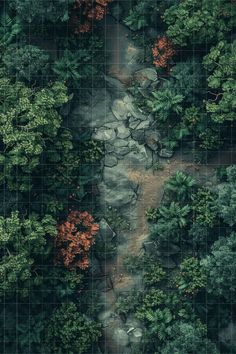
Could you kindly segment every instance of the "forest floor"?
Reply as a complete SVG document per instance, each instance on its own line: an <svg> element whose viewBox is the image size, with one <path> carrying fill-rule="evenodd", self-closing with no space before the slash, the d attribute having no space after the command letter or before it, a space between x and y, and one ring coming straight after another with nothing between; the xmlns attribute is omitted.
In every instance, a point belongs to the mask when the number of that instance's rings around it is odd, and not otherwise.
<svg viewBox="0 0 236 354"><path fill-rule="evenodd" d="M107 290L104 295L105 299L105 309L102 317L111 316L114 320L110 318L104 328L104 340L105 352L111 354L121 354L126 353L126 349L120 347L118 341L113 336L114 332L121 326L121 321L116 318L114 313L115 305L118 296L122 293L128 292L137 287L140 281L140 277L130 275L126 271L124 265L124 261L127 255L139 256L143 243L148 239L148 224L145 213L148 208L152 207L156 208L160 204L163 193L164 184L172 174L179 170L184 170L192 173L194 177L203 179L207 183L209 178L214 172L215 167L236 162L236 156L230 151L223 151L218 154L205 165L195 164L187 157L179 151L170 160L166 160L163 169L159 171L155 171L148 169L141 165L136 169L130 169L128 175L128 179L139 185L138 198L134 207L136 212L136 227L125 234L125 240L117 248L117 253L115 257L105 262L104 271L106 276L110 278L112 285L112 289ZM106 66L107 74L117 79L127 86L132 80L132 74L140 68L139 57L139 50L132 41L130 31L124 26L107 15L106 21L105 34L105 44L108 56Z"/></svg>

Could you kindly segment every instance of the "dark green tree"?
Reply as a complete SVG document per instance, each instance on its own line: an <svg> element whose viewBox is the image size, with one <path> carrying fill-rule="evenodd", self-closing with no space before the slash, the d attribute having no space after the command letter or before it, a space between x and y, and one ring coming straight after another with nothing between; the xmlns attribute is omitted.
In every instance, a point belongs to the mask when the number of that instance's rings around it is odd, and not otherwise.
<svg viewBox="0 0 236 354"><path fill-rule="evenodd" d="M236 168L235 166L231 166L226 169L228 183L223 184L219 186L218 198L217 202L219 214L223 219L225 223L231 226L235 225L236 223L236 187L235 189L236 183Z"/></svg>
<svg viewBox="0 0 236 354"><path fill-rule="evenodd" d="M169 339L163 347L161 351L162 354L185 354L196 353L203 354L207 353L216 354L220 354L216 347L207 337L206 328L200 323L189 323L181 321L176 323L171 330L171 335L172 339Z"/></svg>
<svg viewBox="0 0 236 354"><path fill-rule="evenodd" d="M53 142L58 133L62 120L56 109L68 100L67 91L65 86L61 83L57 82L49 87L38 91L28 88L21 82L12 83L8 78L0 78L0 87L0 141L1 145L0 162L1 166L0 171L0 184L6 184L9 190L29 191L32 186L32 171L39 165L41 156L48 142Z"/></svg>
<svg viewBox="0 0 236 354"><path fill-rule="evenodd" d="M193 192L195 188L196 184L195 180L189 175L188 175L182 171L177 171L174 175L170 177L165 186L165 194L169 201L170 200L174 200L181 203L190 199L190 197Z"/></svg>
<svg viewBox="0 0 236 354"><path fill-rule="evenodd" d="M12 44L7 47L2 59L7 71L9 77L25 81L29 83L34 81L39 82L49 73L49 55L43 50L35 46L31 45L24 45Z"/></svg>
<svg viewBox="0 0 236 354"><path fill-rule="evenodd" d="M220 296L224 297L227 301L231 301L235 298L236 294L236 233L232 233L227 237L222 237L217 241L212 246L210 255L206 256L201 262L203 270L207 277L207 292L215 296Z"/></svg>
<svg viewBox="0 0 236 354"><path fill-rule="evenodd" d="M81 354L86 353L91 350L101 335L101 326L93 320L91 320L79 313L77 308L75 304L70 302L66 304L62 304L59 308L55 310L49 323L47 330L46 337L46 341L48 345L49 351L51 353L61 354L65 353L76 354L76 353Z"/></svg>
<svg viewBox="0 0 236 354"><path fill-rule="evenodd" d="M38 258L40 259L42 254L46 254L50 251L47 245L47 239L51 239L51 243L56 233L56 222L51 218L53 217L47 215L41 220L35 215L30 215L29 218L21 219L18 212L13 212L9 217L5 218L1 216L0 219L0 250L1 254L0 269L0 295L2 296L7 293L9 299L14 293L18 293L22 296L28 296L30 289L30 284L38 280L33 274L41 264L38 264Z"/></svg>
<svg viewBox="0 0 236 354"><path fill-rule="evenodd" d="M236 72L235 62L236 60L236 39L231 43L221 40L216 46L212 48L209 54L205 57L203 62L210 75L207 79L211 97L206 104L206 109L211 115L211 119L216 122L221 123L225 121L232 121L236 120Z"/></svg>
<svg viewBox="0 0 236 354"><path fill-rule="evenodd" d="M25 21L30 23L34 22L41 23L47 21L53 22L54 23L59 20L63 22L64 21L68 21L69 17L69 13L72 5L76 2L73 0L60 0L56 1L52 0L48 0L46 5L44 0L8 0L9 5L10 9L14 10L22 21Z"/></svg>
<svg viewBox="0 0 236 354"><path fill-rule="evenodd" d="M173 43L181 46L185 46L190 43L200 44L220 40L224 38L225 33L229 32L235 24L236 17L236 10L235 6L231 6L231 0L204 0L200 1L196 0L184 0L167 9L164 15L164 20L168 27L167 34L171 39Z"/></svg>
<svg viewBox="0 0 236 354"><path fill-rule="evenodd" d="M205 274L204 274L199 260L193 257L189 257L191 258L187 258L180 264L179 271L176 275L175 275L173 280L177 288L180 292L181 294L190 296L194 295L200 290L206 286L206 278Z"/></svg>

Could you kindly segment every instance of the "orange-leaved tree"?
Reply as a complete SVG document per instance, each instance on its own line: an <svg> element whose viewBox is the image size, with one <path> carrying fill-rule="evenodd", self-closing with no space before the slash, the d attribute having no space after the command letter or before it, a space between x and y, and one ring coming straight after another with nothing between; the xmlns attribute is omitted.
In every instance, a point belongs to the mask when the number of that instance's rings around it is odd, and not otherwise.
<svg viewBox="0 0 236 354"><path fill-rule="evenodd" d="M88 254L91 247L95 241L95 237L99 229L99 225L95 222L93 217L87 212L71 211L68 216L66 221L58 226L58 233L55 240L56 250L57 248L56 263L63 263L67 268L72 269L76 268L85 269L89 266Z"/></svg>
<svg viewBox="0 0 236 354"><path fill-rule="evenodd" d="M74 28L74 33L76 34L88 32L92 29L92 25L94 20L99 20L103 19L103 18L107 12L107 5L113 0L76 0L75 3L72 13L71 17L71 21L72 25Z"/></svg>
<svg viewBox="0 0 236 354"><path fill-rule="evenodd" d="M152 50L154 60L153 63L156 67L163 68L167 67L168 65L168 60L172 58L172 56L176 53L173 47L173 45L171 41L165 36L161 36L156 42Z"/></svg>

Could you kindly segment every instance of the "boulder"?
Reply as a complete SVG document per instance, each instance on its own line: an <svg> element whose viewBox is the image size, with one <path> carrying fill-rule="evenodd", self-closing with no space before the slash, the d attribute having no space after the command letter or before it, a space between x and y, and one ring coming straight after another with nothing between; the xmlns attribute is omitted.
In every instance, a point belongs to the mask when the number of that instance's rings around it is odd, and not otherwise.
<svg viewBox="0 0 236 354"><path fill-rule="evenodd" d="M171 158L174 154L175 153L171 150L167 149L163 148L165 149L161 149L159 153L158 153L160 157L165 158Z"/></svg>
<svg viewBox="0 0 236 354"><path fill-rule="evenodd" d="M151 255L155 254L156 252L156 247L157 249L155 242L151 241L147 241L143 242L143 247L146 253L150 254Z"/></svg>
<svg viewBox="0 0 236 354"><path fill-rule="evenodd" d="M113 339L117 345L118 345L122 347L126 347L128 345L129 341L129 337L125 330L122 328L116 328L114 332Z"/></svg>
<svg viewBox="0 0 236 354"><path fill-rule="evenodd" d="M159 260L162 267L168 269L172 269L176 267L176 265L174 261L169 257L162 257L162 254Z"/></svg>
<svg viewBox="0 0 236 354"><path fill-rule="evenodd" d="M134 182L129 180L128 175L127 163L120 160L118 164L115 167L111 168L105 166L103 172L103 180L98 186L100 192L101 198L101 205L105 205L110 206L117 208L122 208L123 206L131 204L132 206L136 202L137 198L136 192L137 186ZM125 147L119 149L130 149Z"/></svg>
<svg viewBox="0 0 236 354"><path fill-rule="evenodd" d="M119 148L128 146L128 140L120 139L116 139L114 142L114 146Z"/></svg>
<svg viewBox="0 0 236 354"><path fill-rule="evenodd" d="M123 139L125 139L129 137L130 135L130 130L124 126L122 125L123 126L119 126L117 129L117 137Z"/></svg>
<svg viewBox="0 0 236 354"><path fill-rule="evenodd" d="M151 121L147 119L148 120L143 121L142 120L136 128L136 130L145 130L149 128L151 124Z"/></svg>
<svg viewBox="0 0 236 354"><path fill-rule="evenodd" d="M174 244L170 243L169 245L168 243L168 247L162 248L160 248L160 252L164 255L168 255L167 256L178 254L180 251L180 247Z"/></svg>
<svg viewBox="0 0 236 354"><path fill-rule="evenodd" d="M115 148L113 144L111 143L113 142L109 143L106 142L105 145L105 149L107 153L111 153L114 152Z"/></svg>
<svg viewBox="0 0 236 354"><path fill-rule="evenodd" d="M105 219L104 218L100 220L99 227L99 234L101 237L104 243L113 240L116 235L116 234L111 228Z"/></svg>
<svg viewBox="0 0 236 354"><path fill-rule="evenodd" d="M120 120L125 120L127 119L127 115L129 111L127 108L126 103L121 99L118 99L114 100L112 105L111 108L112 112L117 119Z"/></svg>
<svg viewBox="0 0 236 354"><path fill-rule="evenodd" d="M130 332L129 338L131 343L140 343L142 339L143 335L143 330L140 328L135 328L134 330Z"/></svg>
<svg viewBox="0 0 236 354"><path fill-rule="evenodd" d="M132 116L129 118L129 122L128 125L129 123L129 128L132 129L136 129L139 124L140 124L141 120L136 118Z"/></svg>
<svg viewBox="0 0 236 354"><path fill-rule="evenodd" d="M101 195L101 205L108 205L115 208L122 208L122 207L130 205L130 206L134 205L137 199L137 196L135 192L131 187L127 185L127 186L123 185L114 187L109 186L103 182L101 182L98 187Z"/></svg>
<svg viewBox="0 0 236 354"><path fill-rule="evenodd" d="M117 165L118 161L117 157L113 155L108 154L106 155L105 156L104 162L105 166L109 167L113 167Z"/></svg>
<svg viewBox="0 0 236 354"><path fill-rule="evenodd" d="M159 149L160 145L160 132L157 130L149 129L145 131L145 142L146 144L151 150L156 151Z"/></svg>
<svg viewBox="0 0 236 354"><path fill-rule="evenodd" d="M144 135L145 131L143 130L133 130L131 134L132 138L138 142L140 144L144 144L145 140L145 136Z"/></svg>
<svg viewBox="0 0 236 354"><path fill-rule="evenodd" d="M116 156L120 159L123 159L124 156L128 154L129 154L130 150L130 148L126 146L122 147L115 147L115 152Z"/></svg>
<svg viewBox="0 0 236 354"><path fill-rule="evenodd" d="M106 128L102 127L98 129L97 129L93 135L92 137L94 140L105 141L111 140L115 139L116 135L116 133L114 129Z"/></svg>
<svg viewBox="0 0 236 354"><path fill-rule="evenodd" d="M141 70L140 70L135 73L135 77L137 81L138 81L141 86L141 87L145 88L149 86L149 85L152 81L156 82L158 80L157 77L157 72L155 68L145 68Z"/></svg>
<svg viewBox="0 0 236 354"><path fill-rule="evenodd" d="M127 110L128 111L130 116L132 116L137 119L144 120L146 120L146 115L144 115L142 111L138 108L136 106L134 102L134 98L130 95L126 95L123 99L124 103L126 104Z"/></svg>
<svg viewBox="0 0 236 354"><path fill-rule="evenodd" d="M110 108L111 102L111 96L109 92L104 88L100 88L98 89L93 89L93 93L89 95L86 99L78 103L71 113L71 118L69 122L69 127L75 131L79 128L96 128L104 126L104 124L111 122L115 122L116 120L115 116L112 113ZM106 99L103 98L106 97Z"/></svg>

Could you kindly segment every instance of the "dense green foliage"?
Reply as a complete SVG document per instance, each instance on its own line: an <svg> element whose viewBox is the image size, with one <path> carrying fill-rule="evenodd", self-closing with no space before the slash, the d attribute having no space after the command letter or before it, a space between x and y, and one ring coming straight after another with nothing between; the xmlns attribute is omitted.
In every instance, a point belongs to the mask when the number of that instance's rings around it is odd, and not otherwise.
<svg viewBox="0 0 236 354"><path fill-rule="evenodd" d="M0 87L0 182L1 188L0 235L0 352L8 354L13 353L87 353L91 348L96 350L98 340L101 334L101 327L95 320L96 312L88 297L80 298L81 289L91 289L90 278L84 276L89 272L81 269L69 269L56 263L57 249L55 243L59 224L63 223L71 210L87 209L89 203L88 186L103 153L102 146L91 140L89 132L80 132L80 137L75 140L73 133L69 127L68 111L73 102L72 88L81 88L93 71L99 72L101 65L91 65L95 51L102 48L102 42L97 35L91 38L89 34L80 39L75 36L68 22L74 1L18 1L11 0L1 2L0 39L1 54Z"/></svg>
<svg viewBox="0 0 236 354"><path fill-rule="evenodd" d="M96 188L91 184L100 167L100 159L103 155L103 145L90 139L91 133L84 128L70 130L70 108L89 92L89 87L104 87L103 72L105 60L102 25L96 27L95 20L103 18L108 1L99 0L5 0L0 3L0 184L1 188L0 227L0 353L39 354L76 354L101 353L99 342L102 335L102 324L97 323L97 315L103 306L99 285L95 290L93 270L96 274L96 259L103 260L114 256L116 245L101 238L93 253L88 253L99 227L91 215L96 207ZM140 289L121 293L115 306L115 311L124 321L134 317L143 333L139 349L128 348L138 354L140 348L144 354L202 354L235 353L235 344L229 340L226 346L220 335L230 323L235 327L236 308L234 302L236 291L236 166L231 166L220 170L220 179L211 175L213 183L206 183L183 171L178 171L165 183L163 197L159 205L145 211L150 227L149 248L145 242L139 255L128 255L124 262L125 270L137 279ZM143 113L154 117L153 130L162 132L158 146L170 150L180 147L192 152L196 161L207 161L209 153L233 143L236 124L236 42L235 38L236 16L236 4L234 0L136 0L132 5L124 22L132 31L132 35L144 49L142 60L153 66L155 80L141 84L133 81L135 86L130 89ZM106 213L106 221L116 233L125 233L130 227L128 221L119 214L120 210L109 208ZM66 267L84 251L87 256L81 267ZM78 217L73 219L71 215L86 216L83 224ZM90 261L95 263L95 270L88 267ZM88 225L93 232L93 240L88 230Z"/></svg>
<svg viewBox="0 0 236 354"><path fill-rule="evenodd" d="M218 296L223 296L226 300L231 301L235 298L236 292L236 264L235 260L236 238L236 234L232 233L231 235L226 238L222 237L213 244L210 255L203 259L202 264L204 271L207 277L207 291L211 294Z"/></svg>
<svg viewBox="0 0 236 354"><path fill-rule="evenodd" d="M59 354L68 353L76 353L80 354L87 353L89 349L93 346L93 343L97 341L100 336L100 327L95 321L89 320L84 316L79 313L74 303L70 303L66 304L63 304L60 308L55 310L50 321L49 325L47 329L46 340L50 353L55 353Z"/></svg>
<svg viewBox="0 0 236 354"><path fill-rule="evenodd" d="M20 80L30 82L34 81L39 82L43 76L45 80L49 69L49 56L46 52L35 46L31 45L18 46L17 44L10 44L7 48L3 56L3 62L7 70L8 75L11 77L15 77Z"/></svg>
<svg viewBox="0 0 236 354"><path fill-rule="evenodd" d="M156 3L143 0L133 7L126 22L131 28L137 30L146 46L145 60L151 62L151 48L153 52L153 63L157 68L158 81L150 87L144 96L140 87L134 89L137 104L145 111L153 114L156 120L156 125L161 131L165 131L162 140L163 145L172 150L180 145L190 151L192 150L197 161L204 161L211 151L217 150L224 144L233 140L229 130L234 129L236 116L235 111L235 42L234 37L236 22L236 8L235 3L228 0L205 0L201 1L191 0L160 2ZM163 65L165 54L164 41L158 53L158 62L155 58L155 41L149 27L159 29L156 35L159 39L166 38L173 43L170 52L175 54L169 64ZM143 7L147 10L140 14ZM181 47L186 47L185 51L181 51Z"/></svg>
<svg viewBox="0 0 236 354"><path fill-rule="evenodd" d="M222 39L225 33L229 32L235 24L235 8L231 6L231 1L225 0L226 1L218 0L204 0L200 1L196 0L184 0L174 5L165 11L164 19L168 26L167 35L172 39L174 43L184 47L188 42L204 44L205 43Z"/></svg>
<svg viewBox="0 0 236 354"><path fill-rule="evenodd" d="M129 256L126 261L127 270L133 274L142 274L144 290L142 294L133 292L129 297L121 296L117 304L117 312L125 317L133 312L146 329L146 336L143 343L146 353L216 353L225 353L224 347L218 340L218 333L226 328L229 320L229 307L236 295L236 284L235 253L236 245L234 211L232 195L235 189L235 166L231 166L225 169L224 180L218 180L217 185L211 188L203 185L195 180L187 173L179 171L171 176L164 187L164 194L160 206L147 214L150 224L150 236L153 243L152 248L139 257ZM226 348L234 353L234 344L230 342ZM231 305L231 317L236 314L235 306ZM208 322L206 314L212 317ZM161 264L167 269L163 270ZM214 330L217 324L218 330ZM221 317L219 321L219 312Z"/></svg>
<svg viewBox="0 0 236 354"><path fill-rule="evenodd" d="M39 23L46 21L44 20L50 21L54 23L59 20L62 21L66 21L69 19L69 15L70 5L74 3L74 0L63 0L55 1L51 0L47 2L47 5L45 9L45 2L42 0L37 1L35 0L9 0L9 7L15 11L21 20L31 23L35 21Z"/></svg>
<svg viewBox="0 0 236 354"><path fill-rule="evenodd" d="M217 354L219 353L214 344L209 341L206 337L206 330L200 323L193 324L181 322L172 327L172 340L167 343L162 350L162 354L182 354L197 353L201 354L208 353Z"/></svg>

